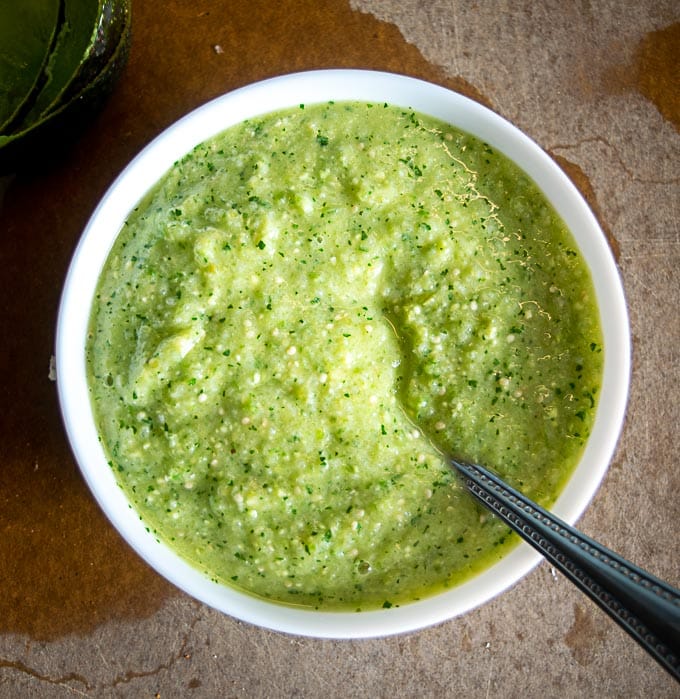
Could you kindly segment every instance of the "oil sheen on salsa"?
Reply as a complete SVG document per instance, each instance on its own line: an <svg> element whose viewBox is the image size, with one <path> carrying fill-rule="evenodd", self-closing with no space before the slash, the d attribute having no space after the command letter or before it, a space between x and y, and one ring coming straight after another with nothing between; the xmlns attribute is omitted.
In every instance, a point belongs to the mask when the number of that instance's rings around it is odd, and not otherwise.
<svg viewBox="0 0 680 699"><path fill-rule="evenodd" d="M102 442L120 485L152 532L210 578L277 602L327 609L356 610L402 605L460 583L498 561L516 542L507 528L473 502L442 459L439 449L492 467L528 496L547 506L554 500L580 456L593 422L603 363L599 318L589 272L571 235L534 183L508 159L480 140L413 110L375 103L325 103L298 107L245 121L202 144L178 161L129 216L105 264L92 310L87 356L91 395Z"/></svg>

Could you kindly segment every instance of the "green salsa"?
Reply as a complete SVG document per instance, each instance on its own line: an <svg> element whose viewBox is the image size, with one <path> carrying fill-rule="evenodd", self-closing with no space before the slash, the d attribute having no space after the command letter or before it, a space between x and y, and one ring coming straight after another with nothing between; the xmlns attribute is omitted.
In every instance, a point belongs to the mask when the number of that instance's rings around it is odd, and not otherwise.
<svg viewBox="0 0 680 699"><path fill-rule="evenodd" d="M499 560L517 542L505 525L483 511L461 487L440 451L488 465L543 506L553 502L578 460L592 425L603 366L599 317L589 272L573 239L535 184L515 165L484 142L432 118L391 105L345 102L307 105L248 120L203 143L177 162L131 214L105 263L92 312L87 357L91 395L102 443L120 484L151 531L210 578L275 601L324 609L357 610L404 604L460 583Z"/></svg>

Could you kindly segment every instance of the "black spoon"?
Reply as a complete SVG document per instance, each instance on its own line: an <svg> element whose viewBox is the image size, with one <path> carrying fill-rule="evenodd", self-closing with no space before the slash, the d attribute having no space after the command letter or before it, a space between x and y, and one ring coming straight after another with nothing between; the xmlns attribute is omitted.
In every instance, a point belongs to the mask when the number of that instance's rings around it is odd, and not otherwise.
<svg viewBox="0 0 680 699"><path fill-rule="evenodd" d="M452 466L460 473L465 484L473 496L513 529L606 612L676 679L680 681L680 591L631 563L573 528L519 493L497 476L481 466L454 459L449 459Z"/></svg>

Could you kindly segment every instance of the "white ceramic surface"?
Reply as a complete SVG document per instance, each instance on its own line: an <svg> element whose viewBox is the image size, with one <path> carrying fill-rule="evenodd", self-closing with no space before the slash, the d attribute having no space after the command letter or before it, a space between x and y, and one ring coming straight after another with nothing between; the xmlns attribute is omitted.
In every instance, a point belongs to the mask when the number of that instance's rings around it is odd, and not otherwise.
<svg viewBox="0 0 680 699"><path fill-rule="evenodd" d="M467 612L514 585L541 560L527 544L520 545L496 565L466 583L438 595L403 607L357 613L318 612L266 602L208 580L148 533L117 484L100 445L91 410L87 384L84 349L91 305L100 271L127 214L176 160L200 142L249 117L298 104L335 100L355 100L396 104L435 116L475 135L509 156L535 180L571 230L591 270L601 315L605 350L604 378L595 423L582 459L552 511L571 524L579 517L597 490L612 458L624 419L629 384L630 348L628 317L621 282L612 254L596 219L570 180L545 152L520 131L492 111L452 91L416 79L373 71L325 70L281 76L235 90L204 105L175 123L145 148L116 179L95 210L76 249L64 286L57 327L56 352L58 390L65 427L76 459L88 485L106 515L131 546L163 576L195 598L241 620L284 632L327 638L356 638L380 636L420 629Z"/></svg>

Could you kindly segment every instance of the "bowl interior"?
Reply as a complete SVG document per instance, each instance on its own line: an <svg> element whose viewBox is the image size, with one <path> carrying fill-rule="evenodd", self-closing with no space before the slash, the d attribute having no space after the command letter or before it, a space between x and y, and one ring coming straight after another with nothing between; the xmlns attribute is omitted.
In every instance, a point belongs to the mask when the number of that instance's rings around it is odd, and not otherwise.
<svg viewBox="0 0 680 699"><path fill-rule="evenodd" d="M454 589L409 605L359 613L314 611L267 602L210 581L148 533L116 482L99 441L91 408L86 376L85 347L90 310L101 269L128 213L174 162L200 142L249 117L300 104L336 100L383 102L411 108L448 122L489 143L518 164L536 182L570 229L591 271L600 312L605 351L604 376L596 418L584 454L552 511L570 524L578 518L596 492L615 449L624 418L630 372L630 344L627 311L620 278L608 244L594 216L570 180L543 150L511 124L481 105L447 89L415 79L392 74L352 70L324 70L278 77L233 91L210 102L181 119L155 139L126 168L103 197L87 225L76 250L64 286L58 320L56 346L58 393L67 434L83 476L102 509L127 542L159 573L197 599L239 619L280 631L318 637L339 638L373 637L415 630L457 616L491 599L526 575L541 560L539 555L523 543L494 566Z"/></svg>

